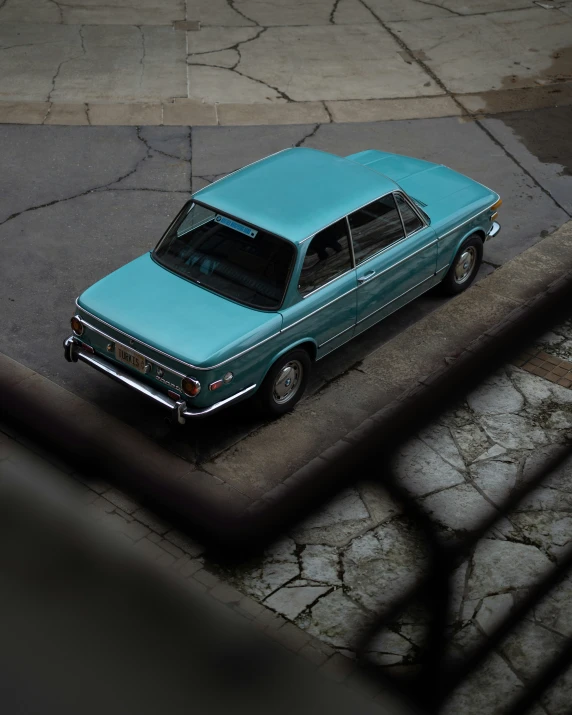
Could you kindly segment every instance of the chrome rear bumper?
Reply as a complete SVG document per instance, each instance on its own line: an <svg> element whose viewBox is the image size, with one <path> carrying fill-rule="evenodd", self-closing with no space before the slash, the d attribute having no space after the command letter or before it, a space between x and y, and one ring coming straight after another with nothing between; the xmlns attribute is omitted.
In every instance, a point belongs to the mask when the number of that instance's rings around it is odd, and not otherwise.
<svg viewBox="0 0 572 715"><path fill-rule="evenodd" d="M500 224L494 221L487 235L485 240L488 240L495 237L499 232L501 228Z"/></svg>
<svg viewBox="0 0 572 715"><path fill-rule="evenodd" d="M256 384L250 386L231 396L209 407L194 409L189 408L184 400L176 401L150 386L136 379L132 375L94 353L88 352L86 348L70 336L64 342L65 359L71 362L82 361L115 380L131 388L153 400L157 403L171 411L172 415L180 424L184 424L187 418L194 418L206 416L226 406L247 396L255 390Z"/></svg>

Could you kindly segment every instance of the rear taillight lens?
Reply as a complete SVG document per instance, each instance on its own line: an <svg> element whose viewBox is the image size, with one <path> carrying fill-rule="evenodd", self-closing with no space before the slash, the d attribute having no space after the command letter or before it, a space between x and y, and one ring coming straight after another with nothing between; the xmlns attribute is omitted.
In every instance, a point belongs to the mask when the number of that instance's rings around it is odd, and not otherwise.
<svg viewBox="0 0 572 715"><path fill-rule="evenodd" d="M70 322L72 330L75 335L81 336L84 331L84 327L80 319L76 316L73 316Z"/></svg>
<svg viewBox="0 0 572 715"><path fill-rule="evenodd" d="M185 394L191 397L195 397L199 394L201 390L201 386L199 381L194 378L190 377L185 377L182 381L182 389Z"/></svg>

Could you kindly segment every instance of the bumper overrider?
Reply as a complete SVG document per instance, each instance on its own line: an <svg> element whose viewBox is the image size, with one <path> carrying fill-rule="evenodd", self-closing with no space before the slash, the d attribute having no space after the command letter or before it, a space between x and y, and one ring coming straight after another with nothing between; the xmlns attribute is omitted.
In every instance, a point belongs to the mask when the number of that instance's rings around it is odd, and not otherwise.
<svg viewBox="0 0 572 715"><path fill-rule="evenodd" d="M500 224L495 221L489 230L485 240L488 240L495 237L499 232L501 228Z"/></svg>
<svg viewBox="0 0 572 715"><path fill-rule="evenodd" d="M176 401L145 383L139 380L131 374L97 354L90 346L84 344L72 334L63 342L65 359L69 362L76 362L80 360L106 375L146 396L162 406L170 410L172 416L179 424L184 424L187 418L193 418L204 417L245 397L255 389L257 385L253 385L209 407L190 409L184 399Z"/></svg>

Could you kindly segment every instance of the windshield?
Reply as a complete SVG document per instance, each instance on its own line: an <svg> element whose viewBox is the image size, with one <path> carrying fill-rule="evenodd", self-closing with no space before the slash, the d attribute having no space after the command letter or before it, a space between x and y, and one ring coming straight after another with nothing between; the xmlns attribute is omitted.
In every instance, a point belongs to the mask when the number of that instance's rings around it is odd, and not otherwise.
<svg viewBox="0 0 572 715"><path fill-rule="evenodd" d="M287 241L198 204L192 204L161 241L152 254L159 263L185 278L233 300L249 306L268 310L279 308L282 302L295 252L295 247Z"/></svg>

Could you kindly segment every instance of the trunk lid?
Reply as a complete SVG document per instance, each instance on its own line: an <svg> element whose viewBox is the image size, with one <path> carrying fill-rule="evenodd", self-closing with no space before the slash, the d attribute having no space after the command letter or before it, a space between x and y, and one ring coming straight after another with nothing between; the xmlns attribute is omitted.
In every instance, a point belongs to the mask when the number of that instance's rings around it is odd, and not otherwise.
<svg viewBox="0 0 572 715"><path fill-rule="evenodd" d="M279 313L266 312L243 306L192 283L160 266L152 259L150 254L145 254L100 280L84 292L78 300L79 306L109 324L143 342L178 359L200 367L212 366L250 347L281 328L282 318Z"/></svg>
<svg viewBox="0 0 572 715"><path fill-rule="evenodd" d="M498 195L486 187L464 175L442 165L410 157L373 150L369 150L346 157L394 180L413 199L417 201L433 222L441 221L463 211L477 210L497 201Z"/></svg>

